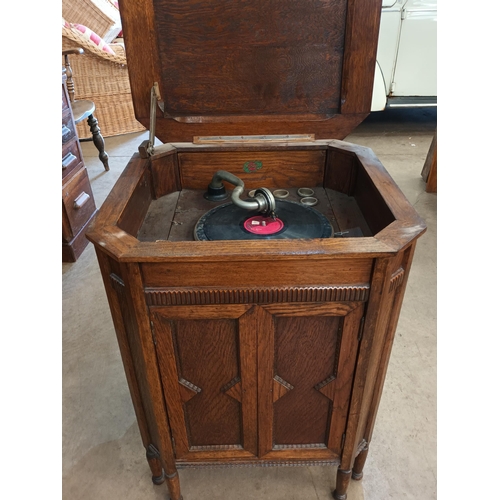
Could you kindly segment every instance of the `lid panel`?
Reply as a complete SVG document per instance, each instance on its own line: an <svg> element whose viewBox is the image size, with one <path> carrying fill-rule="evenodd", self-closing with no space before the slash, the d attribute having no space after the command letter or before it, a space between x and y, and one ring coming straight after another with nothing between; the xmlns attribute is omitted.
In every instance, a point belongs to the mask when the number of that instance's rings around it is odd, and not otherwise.
<svg viewBox="0 0 500 500"><path fill-rule="evenodd" d="M161 88L165 115L186 122L202 122L219 121L217 117L239 117L286 116L292 120L324 120L334 115L339 110L343 61L347 0L320 1L276 0L272 1L226 0L213 1L153 0L161 78Z"/></svg>
<svg viewBox="0 0 500 500"><path fill-rule="evenodd" d="M191 142L195 136L282 135L302 134L313 135L318 139L343 139L369 114L370 110L382 0L119 0L135 116L146 128L150 127L151 89L158 82L162 101L156 114L155 136L163 142Z"/></svg>

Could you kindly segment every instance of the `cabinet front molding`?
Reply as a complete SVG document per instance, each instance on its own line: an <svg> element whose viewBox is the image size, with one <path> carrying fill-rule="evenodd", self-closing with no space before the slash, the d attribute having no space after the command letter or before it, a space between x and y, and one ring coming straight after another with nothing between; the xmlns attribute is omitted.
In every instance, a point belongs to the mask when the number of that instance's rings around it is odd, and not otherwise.
<svg viewBox="0 0 500 500"><path fill-rule="evenodd" d="M363 302L368 300L370 285L365 284L348 286L306 286L284 287L240 288L225 289L204 287L196 288L145 288L146 303L151 306L192 305L217 304L257 304L295 302L331 302L350 301Z"/></svg>

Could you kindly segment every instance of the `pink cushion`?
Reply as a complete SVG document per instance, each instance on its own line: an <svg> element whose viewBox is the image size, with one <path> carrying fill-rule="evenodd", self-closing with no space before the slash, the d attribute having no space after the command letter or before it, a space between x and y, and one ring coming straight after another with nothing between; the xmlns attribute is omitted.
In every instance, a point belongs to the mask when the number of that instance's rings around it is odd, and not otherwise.
<svg viewBox="0 0 500 500"><path fill-rule="evenodd" d="M94 32L85 26L84 25L64 22L65 27L70 29L78 36L95 44L95 46L103 51L112 55L115 55L115 53L107 43L100 37Z"/></svg>

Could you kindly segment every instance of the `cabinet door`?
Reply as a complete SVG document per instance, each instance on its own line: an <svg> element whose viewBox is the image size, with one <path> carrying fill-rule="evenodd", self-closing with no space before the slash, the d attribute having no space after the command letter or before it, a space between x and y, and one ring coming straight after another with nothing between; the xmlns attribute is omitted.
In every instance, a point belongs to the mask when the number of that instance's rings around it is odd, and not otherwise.
<svg viewBox="0 0 500 500"><path fill-rule="evenodd" d="M340 457L343 437L345 431L358 343L358 336L364 308L362 303L356 302L323 304L280 304L261 306L259 313L258 354L259 457L267 459L311 459L326 460Z"/></svg>
<svg viewBox="0 0 500 500"><path fill-rule="evenodd" d="M257 452L257 435L256 382L257 378L255 312L250 305L226 305L208 306L183 306L153 309L152 318L161 375L177 459L205 459L209 460L256 457Z"/></svg>

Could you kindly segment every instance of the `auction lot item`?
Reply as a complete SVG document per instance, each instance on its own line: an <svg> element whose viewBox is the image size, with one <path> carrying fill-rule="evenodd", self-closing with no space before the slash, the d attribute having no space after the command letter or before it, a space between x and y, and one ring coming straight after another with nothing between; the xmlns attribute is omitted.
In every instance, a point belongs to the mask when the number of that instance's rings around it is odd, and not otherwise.
<svg viewBox="0 0 500 500"><path fill-rule="evenodd" d="M95 246L147 458L156 484L166 481L171 500L181 500L179 467L314 465L337 466L336 500L345 500L350 479L360 479L368 451L396 327L417 239L425 230L425 225L371 150L341 141L369 114L381 2L369 0L248 2L244 1L119 0L136 116L151 132L119 178L87 235Z"/></svg>

